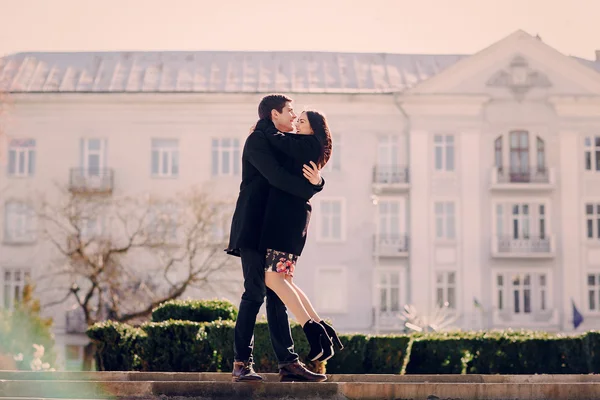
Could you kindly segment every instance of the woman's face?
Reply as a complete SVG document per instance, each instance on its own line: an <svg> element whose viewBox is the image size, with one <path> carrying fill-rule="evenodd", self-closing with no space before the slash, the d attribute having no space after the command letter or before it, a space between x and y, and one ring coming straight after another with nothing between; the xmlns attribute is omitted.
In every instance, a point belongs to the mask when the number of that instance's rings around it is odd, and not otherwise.
<svg viewBox="0 0 600 400"><path fill-rule="evenodd" d="M299 134L306 135L310 135L314 134L314 133L312 129L308 120L306 112L302 112L299 118L297 119L296 124L296 133Z"/></svg>

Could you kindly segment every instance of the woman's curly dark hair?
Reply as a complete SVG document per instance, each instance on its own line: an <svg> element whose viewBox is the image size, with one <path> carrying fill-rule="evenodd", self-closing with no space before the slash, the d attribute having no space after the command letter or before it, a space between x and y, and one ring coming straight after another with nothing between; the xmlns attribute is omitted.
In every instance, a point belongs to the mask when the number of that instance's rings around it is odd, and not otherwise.
<svg viewBox="0 0 600 400"><path fill-rule="evenodd" d="M305 110L307 118L316 138L317 138L322 147L321 154L317 163L319 168L322 169L326 165L330 158L332 153L332 139L328 124L325 116L319 112L314 110Z"/></svg>

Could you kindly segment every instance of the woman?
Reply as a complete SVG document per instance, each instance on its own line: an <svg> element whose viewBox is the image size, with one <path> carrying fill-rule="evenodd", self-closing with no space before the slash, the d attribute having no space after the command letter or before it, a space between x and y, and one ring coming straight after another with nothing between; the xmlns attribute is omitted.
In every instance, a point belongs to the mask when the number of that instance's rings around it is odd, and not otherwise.
<svg viewBox="0 0 600 400"><path fill-rule="evenodd" d="M297 260L301 254L305 244L310 216L312 210L310 202L271 186L267 204L260 244L262 249L266 249L265 282L267 287L274 291L301 324L311 347L308 357L311 361L317 360L324 361L332 357L334 353L331 338L341 351L343 346L334 329L320 318L306 295L293 281L293 277ZM283 154L280 160L283 166L289 171L297 171L307 177L307 171L303 171L303 164L317 166L321 169L330 159L332 148L332 141L326 118L318 111L306 111L301 114L296 123L296 134L287 134L278 132L270 120L260 120L256 128L264 131L268 142Z"/></svg>

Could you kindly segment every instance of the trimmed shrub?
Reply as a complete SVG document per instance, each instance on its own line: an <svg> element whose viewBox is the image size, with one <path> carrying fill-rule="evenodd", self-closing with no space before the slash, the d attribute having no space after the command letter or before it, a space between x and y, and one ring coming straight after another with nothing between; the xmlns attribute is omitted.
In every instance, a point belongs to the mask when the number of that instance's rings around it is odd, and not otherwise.
<svg viewBox="0 0 600 400"><path fill-rule="evenodd" d="M406 373L413 374L531 374L539 373L558 374L577 374L589 372L584 349L584 339L580 336L566 336L542 332L506 330L508 331L434 333L415 336Z"/></svg>
<svg viewBox="0 0 600 400"><path fill-rule="evenodd" d="M340 338L344 346L344 350L340 352L336 352L335 356L328 360L326 366L327 373L336 374L362 374L367 373L365 366L365 360L369 336L361 334L357 334L353 335L339 335Z"/></svg>
<svg viewBox="0 0 600 400"><path fill-rule="evenodd" d="M121 323L110 321L105 321L92 325L86 332L88 336L96 345L96 350L95 357L97 369L101 371L137 371L141 370L142 364L143 344L146 337L146 333L140 329Z"/></svg>
<svg viewBox="0 0 600 400"><path fill-rule="evenodd" d="M400 374L402 368L407 357L407 351L411 338L407 335L388 335L386 336L371 336L367 342L366 355L364 362L365 373L372 374ZM341 354L346 350L344 349L339 353L335 355Z"/></svg>
<svg viewBox="0 0 600 400"><path fill-rule="evenodd" d="M584 350L585 357L588 370L589 373L600 373L600 332L594 331L589 331L583 335L583 341L582 345Z"/></svg>
<svg viewBox="0 0 600 400"><path fill-rule="evenodd" d="M141 327L147 336L142 349L142 370L147 371L192 372L210 371L213 362L212 352L209 346L206 333L201 323L189 321L169 320L170 321L144 323Z"/></svg>
<svg viewBox="0 0 600 400"><path fill-rule="evenodd" d="M234 342L234 332L235 322L223 320L206 323L204 325L204 329L206 333L206 339L211 353L212 363L210 367L210 371L223 372L231 372L234 356L233 346Z"/></svg>
<svg viewBox="0 0 600 400"><path fill-rule="evenodd" d="M291 327L297 353L311 371L324 373L326 364L328 374L401 374L405 364L407 374L579 374L600 372L600 333L592 331L575 336L525 331L453 332L401 335L372 336L357 334L340 336L345 348L326 363L308 363L303 357L308 353L309 347L301 326L294 323ZM98 343L97 364L100 370L191 371L231 371L233 359L234 322L223 320L202 323L189 321L170 320L157 323L145 323L141 329L112 322L99 323L88 329L88 336ZM267 321L258 321L255 328L254 358L256 368L260 373L278 372L278 363L272 348Z"/></svg>
<svg viewBox="0 0 600 400"><path fill-rule="evenodd" d="M470 357L473 353L473 335L467 335L459 333L440 333L432 334L414 335L409 361L406 370L406 374L460 374L465 369L465 365Z"/></svg>
<svg viewBox="0 0 600 400"><path fill-rule="evenodd" d="M218 320L235 320L237 317L237 308L230 302L226 300L172 300L161 304L152 311L152 322L160 322L167 321L171 319L176 320L200 322L210 322Z"/></svg>

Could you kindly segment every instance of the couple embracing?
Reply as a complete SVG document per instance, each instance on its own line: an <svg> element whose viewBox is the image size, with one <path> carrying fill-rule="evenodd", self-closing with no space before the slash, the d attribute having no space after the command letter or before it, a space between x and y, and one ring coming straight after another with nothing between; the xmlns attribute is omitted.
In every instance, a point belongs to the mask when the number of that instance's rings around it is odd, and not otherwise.
<svg viewBox="0 0 600 400"><path fill-rule="evenodd" d="M322 190L325 183L319 172L329 159L332 151L331 135L324 115L316 111L304 111L297 118L290 98L279 93L263 97L258 108L259 120L246 140L242 156L242 182L232 222L229 247L225 251L241 258L244 281L244 289L235 326L233 382L263 381L262 377L254 371L252 357L255 324L258 313L266 297L267 317L271 342L278 361L280 381L322 382L327 379L325 375L314 373L306 369L295 352L287 311L289 309L301 325L310 345L309 361L325 361L334 355L334 342L340 350L343 346L334 329L319 317L307 296L293 281L297 261L305 245L311 210L310 199Z"/></svg>

